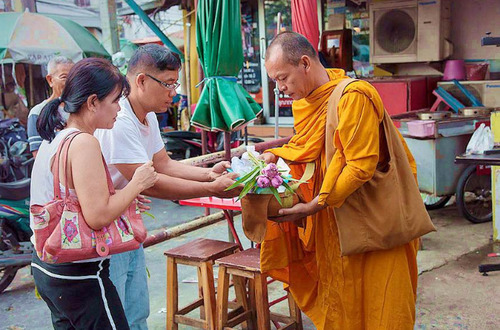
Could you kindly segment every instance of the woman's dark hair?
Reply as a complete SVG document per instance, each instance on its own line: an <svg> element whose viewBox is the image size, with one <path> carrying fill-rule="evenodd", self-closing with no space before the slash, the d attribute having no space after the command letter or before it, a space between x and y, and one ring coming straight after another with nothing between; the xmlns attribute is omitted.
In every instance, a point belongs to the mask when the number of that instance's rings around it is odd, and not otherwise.
<svg viewBox="0 0 500 330"><path fill-rule="evenodd" d="M64 111L68 113L78 113L84 103L86 103L89 96L95 94L100 101L119 88L122 95L127 96L129 92L130 87L126 79L112 63L106 59L96 58L86 58L76 63L69 71L62 95L46 104L42 110L37 122L37 129L40 135L43 139L51 141L55 136L56 131L64 128L65 124L58 111L60 104L64 102Z"/></svg>

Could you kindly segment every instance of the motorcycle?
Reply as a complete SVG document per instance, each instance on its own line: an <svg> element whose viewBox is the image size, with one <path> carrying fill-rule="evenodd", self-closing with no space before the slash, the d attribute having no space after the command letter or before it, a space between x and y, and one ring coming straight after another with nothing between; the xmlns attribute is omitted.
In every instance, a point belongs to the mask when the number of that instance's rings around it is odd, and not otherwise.
<svg viewBox="0 0 500 330"><path fill-rule="evenodd" d="M0 294L10 285L19 269L31 263L33 248L30 238L32 234L29 221L29 208L30 178L26 178L21 180L13 182L0 182Z"/></svg>
<svg viewBox="0 0 500 330"><path fill-rule="evenodd" d="M34 161L28 149L27 137L25 129L19 123L17 118L0 120L0 294L10 285L19 269L31 263L33 248L30 238L32 234L29 221L29 204L31 167Z"/></svg>
<svg viewBox="0 0 500 330"><path fill-rule="evenodd" d="M161 133L164 144L167 151L172 159L176 160L180 160L198 156L202 155L202 150L201 133L188 131L171 131Z"/></svg>

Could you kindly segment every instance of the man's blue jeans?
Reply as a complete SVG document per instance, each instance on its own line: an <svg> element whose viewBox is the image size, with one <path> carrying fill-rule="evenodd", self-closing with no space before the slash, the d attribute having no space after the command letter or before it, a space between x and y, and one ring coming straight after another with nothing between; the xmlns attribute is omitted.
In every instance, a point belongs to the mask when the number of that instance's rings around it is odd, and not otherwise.
<svg viewBox="0 0 500 330"><path fill-rule="evenodd" d="M139 249L119 254L112 255L110 263L110 277L117 290L125 312L130 329L135 330L147 330L147 324L146 320L149 315L149 295L147 283L147 274L145 260L144 250L142 246Z"/></svg>

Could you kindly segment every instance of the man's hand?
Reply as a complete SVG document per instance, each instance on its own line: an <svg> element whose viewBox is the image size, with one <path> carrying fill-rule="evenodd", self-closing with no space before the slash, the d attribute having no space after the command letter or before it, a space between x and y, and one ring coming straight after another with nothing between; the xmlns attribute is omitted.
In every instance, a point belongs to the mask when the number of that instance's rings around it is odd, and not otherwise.
<svg viewBox="0 0 500 330"><path fill-rule="evenodd" d="M273 154L269 152L266 152L258 156L258 159L264 160L266 164L272 163L276 163L278 159L278 157Z"/></svg>
<svg viewBox="0 0 500 330"><path fill-rule="evenodd" d="M227 173L227 169L229 169L231 165L229 161L223 161L218 163L211 168L208 173L209 181L213 181L215 180L222 175Z"/></svg>
<svg viewBox="0 0 500 330"><path fill-rule="evenodd" d="M138 203L137 204L138 207L141 213L142 213L151 209L152 208L148 205L144 205L151 203L151 200L142 195L138 195L136 199Z"/></svg>
<svg viewBox="0 0 500 330"><path fill-rule="evenodd" d="M220 176L214 181L210 183L212 195L217 197L224 198L228 198L237 197L240 193L243 188L243 184L231 190L225 191L225 189L235 183L235 179L240 175L236 173L229 173Z"/></svg>
<svg viewBox="0 0 500 330"><path fill-rule="evenodd" d="M326 207L318 204L318 197L317 197L308 203L299 203L290 208L280 209L279 212L280 216L271 218L269 220L280 223L283 222L294 222L301 219L314 214Z"/></svg>

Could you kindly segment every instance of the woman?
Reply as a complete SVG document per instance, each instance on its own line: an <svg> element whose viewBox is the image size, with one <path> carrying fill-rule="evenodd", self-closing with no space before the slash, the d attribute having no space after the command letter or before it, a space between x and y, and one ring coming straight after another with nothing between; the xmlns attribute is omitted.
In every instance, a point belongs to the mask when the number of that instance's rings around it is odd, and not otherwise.
<svg viewBox="0 0 500 330"><path fill-rule="evenodd" d="M108 225L115 219L120 216L135 198L139 197L142 202L150 202L139 196L140 192L154 185L157 180L157 176L150 162L138 168L127 186L113 195L109 193L104 164L102 159L100 145L93 135L96 129L112 129L120 107L118 103L121 96L128 93L129 86L124 76L106 59L88 58L77 63L70 71L61 97L51 101L44 107L37 123L37 129L44 140L41 145L33 169L31 188L31 204L45 204L53 199L53 174L51 170L52 161L60 144L68 134L77 131L84 133L76 136L72 142L68 151L67 176L70 193L77 196L86 222L91 228L98 230ZM39 292L51 311L54 329L129 329L127 321L117 292L109 278L109 259L96 259L80 262L60 264L49 264L42 262L35 254L32 265L34 278ZM64 110L70 114L65 127L58 114L58 106L64 102ZM60 174L64 171L62 158L59 165ZM64 175L61 175L61 185L65 184Z"/></svg>

